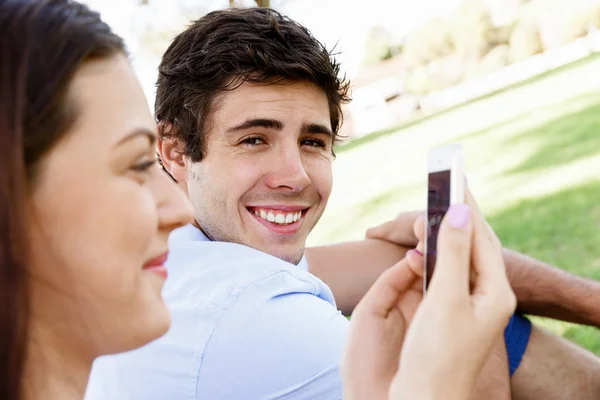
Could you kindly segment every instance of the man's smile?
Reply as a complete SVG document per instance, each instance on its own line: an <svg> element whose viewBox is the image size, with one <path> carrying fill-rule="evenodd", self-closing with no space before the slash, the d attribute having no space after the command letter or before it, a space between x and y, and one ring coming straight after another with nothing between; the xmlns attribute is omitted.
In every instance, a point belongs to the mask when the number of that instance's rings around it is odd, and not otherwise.
<svg viewBox="0 0 600 400"><path fill-rule="evenodd" d="M299 205L270 205L268 206L257 206L247 207L248 212L249 211L256 221L270 230L275 233L289 235L297 233L301 228L304 221L304 217L309 208Z"/></svg>

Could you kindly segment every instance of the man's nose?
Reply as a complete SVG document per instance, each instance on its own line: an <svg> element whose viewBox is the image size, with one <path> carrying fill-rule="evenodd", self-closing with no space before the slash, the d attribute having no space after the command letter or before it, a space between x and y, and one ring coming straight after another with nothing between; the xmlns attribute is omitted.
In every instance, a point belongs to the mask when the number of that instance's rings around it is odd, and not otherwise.
<svg viewBox="0 0 600 400"><path fill-rule="evenodd" d="M302 192L311 182L304 166L300 150L296 145L295 149L288 149L281 151L279 155L273 159L269 167L270 171L266 179L266 183L270 188L277 189L283 188L293 192Z"/></svg>

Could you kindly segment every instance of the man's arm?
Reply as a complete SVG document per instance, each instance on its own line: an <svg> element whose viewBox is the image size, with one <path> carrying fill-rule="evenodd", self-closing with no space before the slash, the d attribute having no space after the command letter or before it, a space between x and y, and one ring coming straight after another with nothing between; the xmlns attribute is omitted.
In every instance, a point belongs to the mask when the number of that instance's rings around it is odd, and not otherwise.
<svg viewBox="0 0 600 400"><path fill-rule="evenodd" d="M349 315L358 302L382 272L403 257L407 250L416 246L417 238L413 232L413 226L421 212L402 213L395 219L368 231L366 240L311 248L307 248L306 255L310 271L329 285L334 294L339 307L345 315ZM518 310L523 313L541 316L600 327L600 283L579 277L522 254L504 249L504 256L509 280L518 301Z"/></svg>
<svg viewBox="0 0 600 400"><path fill-rule="evenodd" d="M517 252L505 248L504 255L508 277L512 287L518 299L518 310L522 313L547 317L575 323L600 327L600 283L574 275Z"/></svg>
<svg viewBox="0 0 600 400"><path fill-rule="evenodd" d="M409 248L381 240L371 239L360 241L343 243L332 245L307 248L305 253L310 272L326 283L333 292L338 309L345 315L349 316L355 307L372 285L383 272L404 257Z"/></svg>
<svg viewBox="0 0 600 400"><path fill-rule="evenodd" d="M552 334L534 325L528 345L520 366L511 379L512 398L518 400L557 400L570 399L585 400L600 399L600 359L589 352L577 346L565 339Z"/></svg>
<svg viewBox="0 0 600 400"><path fill-rule="evenodd" d="M310 272L319 278L329 286L335 297L337 306L343 314L348 316L380 275L387 269L403 258L408 250L416 247L418 241L413 231L414 223L422 213L418 212L400 213L397 218L367 232L367 240L307 248L305 253Z"/></svg>

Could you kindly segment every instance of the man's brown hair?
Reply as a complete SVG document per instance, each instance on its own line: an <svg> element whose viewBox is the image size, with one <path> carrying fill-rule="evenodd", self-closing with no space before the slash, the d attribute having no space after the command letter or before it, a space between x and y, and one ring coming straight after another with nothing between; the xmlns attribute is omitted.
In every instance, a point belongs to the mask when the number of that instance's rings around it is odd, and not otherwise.
<svg viewBox="0 0 600 400"><path fill-rule="evenodd" d="M160 64L155 105L155 116L159 124L160 137L175 138L181 143L183 152L194 162L200 162L205 155L207 133L210 129L210 116L216 95L236 88L245 82L272 84L280 83L309 82L322 89L328 100L331 125L336 141L342 121L341 105L349 101L349 84L340 74L340 67L328 50L305 27L274 10L265 8L231 9L212 12L196 21L187 29L176 37L165 53Z"/></svg>

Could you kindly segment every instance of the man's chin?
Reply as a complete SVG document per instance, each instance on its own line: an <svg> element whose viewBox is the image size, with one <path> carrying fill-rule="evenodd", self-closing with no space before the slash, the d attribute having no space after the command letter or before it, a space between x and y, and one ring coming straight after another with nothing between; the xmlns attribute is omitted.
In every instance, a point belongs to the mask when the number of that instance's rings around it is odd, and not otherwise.
<svg viewBox="0 0 600 400"><path fill-rule="evenodd" d="M271 255L294 265L298 265L302 259L304 254L304 247L290 250L285 250L280 247L271 247L267 248L258 248L258 250Z"/></svg>
<svg viewBox="0 0 600 400"><path fill-rule="evenodd" d="M296 256L282 257L278 257L281 259L284 261L285 261L294 265L298 265L301 262L303 255L302 253L300 256L294 255Z"/></svg>

